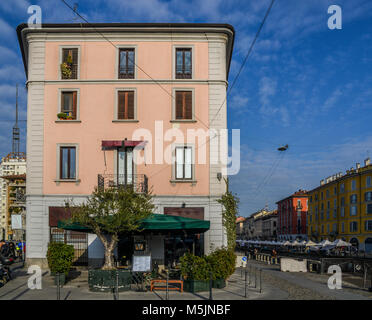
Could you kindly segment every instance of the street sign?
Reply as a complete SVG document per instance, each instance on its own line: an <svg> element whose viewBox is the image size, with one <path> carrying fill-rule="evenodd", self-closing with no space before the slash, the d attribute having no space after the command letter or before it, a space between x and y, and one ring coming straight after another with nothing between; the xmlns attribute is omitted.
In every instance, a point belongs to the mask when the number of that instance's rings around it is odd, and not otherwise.
<svg viewBox="0 0 372 320"><path fill-rule="evenodd" d="M247 257L245 256L243 256L242 259L243 262L246 262L247 261Z"/></svg>

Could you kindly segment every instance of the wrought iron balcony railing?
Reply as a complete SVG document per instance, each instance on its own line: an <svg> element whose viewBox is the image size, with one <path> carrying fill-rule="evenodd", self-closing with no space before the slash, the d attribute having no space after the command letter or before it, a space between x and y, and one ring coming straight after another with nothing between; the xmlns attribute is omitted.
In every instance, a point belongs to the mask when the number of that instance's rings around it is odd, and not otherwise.
<svg viewBox="0 0 372 320"><path fill-rule="evenodd" d="M128 187L133 188L136 193L144 193L148 192L148 179L146 175L142 174L98 174L98 188L101 189L124 187Z"/></svg>

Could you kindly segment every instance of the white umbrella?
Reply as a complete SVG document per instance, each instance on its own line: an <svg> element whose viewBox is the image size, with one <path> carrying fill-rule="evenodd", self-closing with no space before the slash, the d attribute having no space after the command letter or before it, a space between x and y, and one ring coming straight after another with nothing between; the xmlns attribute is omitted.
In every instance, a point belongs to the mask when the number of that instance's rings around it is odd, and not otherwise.
<svg viewBox="0 0 372 320"><path fill-rule="evenodd" d="M291 244L294 246L301 246L301 243L296 240Z"/></svg>
<svg viewBox="0 0 372 320"><path fill-rule="evenodd" d="M317 246L318 244L310 240L306 243L306 247L308 247Z"/></svg>
<svg viewBox="0 0 372 320"><path fill-rule="evenodd" d="M347 247L352 246L352 244L341 239L336 239L338 240L335 240L332 244L336 246L337 247Z"/></svg>
<svg viewBox="0 0 372 320"><path fill-rule="evenodd" d="M288 241L287 241L283 243L283 246L289 246L292 244Z"/></svg>
<svg viewBox="0 0 372 320"><path fill-rule="evenodd" d="M322 244L323 247L327 246L332 245L332 241L331 243L328 239L326 240L324 240L324 242Z"/></svg>

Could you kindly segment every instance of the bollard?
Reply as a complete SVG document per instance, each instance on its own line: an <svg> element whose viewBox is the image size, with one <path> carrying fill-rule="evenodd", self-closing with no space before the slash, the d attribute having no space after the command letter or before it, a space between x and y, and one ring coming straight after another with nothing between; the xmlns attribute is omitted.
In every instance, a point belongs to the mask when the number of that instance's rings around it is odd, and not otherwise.
<svg viewBox="0 0 372 320"><path fill-rule="evenodd" d="M257 288L257 268L255 267L254 271L255 269L255 284L254 288Z"/></svg>
<svg viewBox="0 0 372 320"><path fill-rule="evenodd" d="M169 300L169 289L168 285L169 277L169 273L167 269L166 274L166 300Z"/></svg>
<svg viewBox="0 0 372 320"><path fill-rule="evenodd" d="M57 300L60 300L60 273L58 273L56 274L57 278Z"/></svg>
<svg viewBox="0 0 372 320"><path fill-rule="evenodd" d="M262 293L262 269L259 270L260 285L260 293Z"/></svg>
<svg viewBox="0 0 372 320"><path fill-rule="evenodd" d="M209 293L209 300L213 300L212 291L213 281L212 277L212 273L210 270L210 278Z"/></svg>
<svg viewBox="0 0 372 320"><path fill-rule="evenodd" d="M116 275L115 290L115 300L119 300L119 292L118 288L119 284L119 272L120 271L116 270Z"/></svg>
<svg viewBox="0 0 372 320"><path fill-rule="evenodd" d="M249 279L248 278L248 283L250 286L251 278L251 270L252 266L250 264L250 267L248 275Z"/></svg>
<svg viewBox="0 0 372 320"><path fill-rule="evenodd" d="M245 270L245 282L244 286L245 290L243 291L245 291L245 295L244 295L246 299L247 297L247 270Z"/></svg>

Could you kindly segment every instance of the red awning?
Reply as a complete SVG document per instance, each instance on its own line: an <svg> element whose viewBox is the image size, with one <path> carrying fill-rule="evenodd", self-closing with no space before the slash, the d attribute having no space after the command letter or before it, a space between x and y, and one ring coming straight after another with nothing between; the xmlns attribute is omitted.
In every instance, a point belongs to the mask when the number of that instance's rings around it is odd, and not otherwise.
<svg viewBox="0 0 372 320"><path fill-rule="evenodd" d="M140 146L144 147L147 142L148 141L143 141L125 140L113 140L111 141L102 141L102 148L106 150L110 149L114 149L124 147L136 147L140 145Z"/></svg>
<svg viewBox="0 0 372 320"><path fill-rule="evenodd" d="M123 146L123 141L121 140L116 140L114 141L102 141L102 148L108 149L109 148L118 148Z"/></svg>

